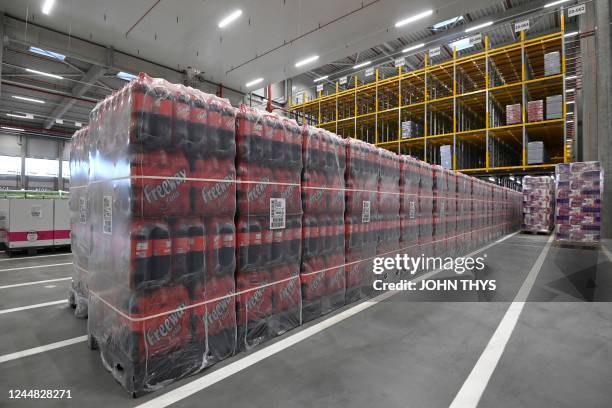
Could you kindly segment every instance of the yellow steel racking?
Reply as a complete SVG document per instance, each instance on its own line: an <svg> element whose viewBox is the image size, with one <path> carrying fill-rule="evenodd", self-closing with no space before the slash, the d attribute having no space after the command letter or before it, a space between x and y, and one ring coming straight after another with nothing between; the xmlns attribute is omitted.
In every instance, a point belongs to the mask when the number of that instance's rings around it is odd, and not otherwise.
<svg viewBox="0 0 612 408"><path fill-rule="evenodd" d="M407 72L400 66L396 74L382 79L377 68L373 80L360 84L356 75L351 86L343 91L335 82L335 93L326 95L318 91L316 98L290 107L293 114L300 120L332 131L344 137L355 137L391 150L410 154L426 161L438 161L437 148L445 143L452 146L452 169L472 174L499 173L515 173L552 170L555 164L570 161L566 133L566 107L564 33L564 20L561 12L561 28L559 32L528 39L522 31L516 42L496 48L490 48L488 35L483 37L484 51L462 56L454 49L450 60L431 65L426 51L422 68ZM526 109L528 100L544 99L552 95L562 95L562 118L532 122L528 121ZM527 165L527 141L544 141L550 154L550 160L543 164ZM544 76L544 53L559 51L561 70L559 74ZM501 123L505 105L521 103L521 122L514 124ZM415 119L422 121L422 135L402 139L402 122ZM469 149L470 159L459 162L458 153L463 157Z"/></svg>

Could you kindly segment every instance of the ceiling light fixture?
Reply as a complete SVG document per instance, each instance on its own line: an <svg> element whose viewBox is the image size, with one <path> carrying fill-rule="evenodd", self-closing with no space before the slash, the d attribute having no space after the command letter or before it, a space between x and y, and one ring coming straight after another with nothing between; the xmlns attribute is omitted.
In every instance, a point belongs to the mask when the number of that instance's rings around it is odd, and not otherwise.
<svg viewBox="0 0 612 408"><path fill-rule="evenodd" d="M545 8L551 7L570 1L568 0L558 0L550 3L545 4L544 7Z"/></svg>
<svg viewBox="0 0 612 408"><path fill-rule="evenodd" d="M575 91L575 88L570 88L572 89L568 89L567 88L566 93L571 93Z"/></svg>
<svg viewBox="0 0 612 408"><path fill-rule="evenodd" d="M247 83L246 82L246 87L250 87L260 83L263 82L264 79L262 78L258 78L256 79L251 81Z"/></svg>
<svg viewBox="0 0 612 408"><path fill-rule="evenodd" d="M0 126L0 128L7 130L16 131L24 131L24 129L22 128L18 128L6 126Z"/></svg>
<svg viewBox="0 0 612 408"><path fill-rule="evenodd" d="M449 46L451 49L456 49L456 51L460 51L471 47L475 45L471 43L469 38L463 38L463 39L455 41L449 44Z"/></svg>
<svg viewBox="0 0 612 408"><path fill-rule="evenodd" d="M63 79L63 77L58 75L45 72L32 69L26 68L26 71L32 73L36 74L53 78L58 79Z"/></svg>
<svg viewBox="0 0 612 408"><path fill-rule="evenodd" d="M53 58L59 60L64 61L66 57L66 56L60 53L55 52L43 49L38 47L30 46L29 51L33 53Z"/></svg>
<svg viewBox="0 0 612 408"><path fill-rule="evenodd" d="M464 18L462 15L460 16L454 17L450 19L437 23L432 26L432 28L437 29L439 29L458 22L463 20Z"/></svg>
<svg viewBox="0 0 612 408"><path fill-rule="evenodd" d="M7 113L6 116L11 117L22 119L29 119L31 118L27 115L21 115L9 113Z"/></svg>
<svg viewBox="0 0 612 408"><path fill-rule="evenodd" d="M573 104L576 102L574 101L567 101L566 104L570 105L568 104Z"/></svg>
<svg viewBox="0 0 612 408"><path fill-rule="evenodd" d="M326 75L324 76L322 76L313 80L313 82L319 82L324 80L328 78L330 76Z"/></svg>
<svg viewBox="0 0 612 408"><path fill-rule="evenodd" d="M395 23L395 27L397 28L408 24L413 22L424 18L429 16L433 14L433 10L428 10L412 16L399 21Z"/></svg>
<svg viewBox="0 0 612 408"><path fill-rule="evenodd" d="M572 75L572 76L565 77L566 82L567 81L576 79L577 77L576 75Z"/></svg>
<svg viewBox="0 0 612 408"><path fill-rule="evenodd" d="M425 44L424 43L420 43L402 50L402 53L405 53L419 49L425 46Z"/></svg>
<svg viewBox="0 0 612 408"><path fill-rule="evenodd" d="M45 101L38 99L25 97L16 95L12 95L13 98L20 100L37 103L41 104L45 104Z"/></svg>
<svg viewBox="0 0 612 408"><path fill-rule="evenodd" d="M45 0L42 7L42 13L48 16L55 2L55 0Z"/></svg>
<svg viewBox="0 0 612 408"><path fill-rule="evenodd" d="M489 22L484 23L465 29L465 31L466 33L481 29L492 25L493 23L493 21L489 21Z"/></svg>
<svg viewBox="0 0 612 408"><path fill-rule="evenodd" d="M366 66L371 64L371 61L367 61L363 62L353 66L353 69L358 69Z"/></svg>
<svg viewBox="0 0 612 408"><path fill-rule="evenodd" d="M575 32L570 32L565 34L564 37L570 37L575 36L579 34L579 31L573 31Z"/></svg>
<svg viewBox="0 0 612 408"><path fill-rule="evenodd" d="M221 20L218 24L218 28L223 28L228 25L235 20L239 18L242 14L242 10L238 9L227 16Z"/></svg>
<svg viewBox="0 0 612 408"><path fill-rule="evenodd" d="M318 55L314 55L299 61L296 64L295 62L295 67L297 68L310 63L317 61L319 58L319 56Z"/></svg>
<svg viewBox="0 0 612 408"><path fill-rule="evenodd" d="M136 79L137 77L138 76L127 72L121 71L116 74L116 76L119 78L126 81L130 81Z"/></svg>

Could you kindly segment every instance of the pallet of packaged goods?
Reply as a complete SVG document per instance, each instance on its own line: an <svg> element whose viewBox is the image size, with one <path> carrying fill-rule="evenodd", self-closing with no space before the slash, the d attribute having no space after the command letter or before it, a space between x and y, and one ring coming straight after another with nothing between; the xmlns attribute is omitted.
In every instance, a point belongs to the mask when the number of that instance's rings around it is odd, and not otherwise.
<svg viewBox="0 0 612 408"><path fill-rule="evenodd" d="M421 213L421 206L418 204L421 197L421 176L425 163L418 160L410 156L401 155L400 188L400 245L403 253L407 254L408 256L415 257L420 255L419 248L419 227L424 218L424 214Z"/></svg>
<svg viewBox="0 0 612 408"><path fill-rule="evenodd" d="M578 162L568 164L557 164L555 171L556 204L555 215L555 243L562 245L569 245L595 247L599 246L601 242L601 216L603 181L603 172L600 161Z"/></svg>
<svg viewBox="0 0 612 408"><path fill-rule="evenodd" d="M563 113L562 106L562 95L555 95L551 96L546 96L546 120L558 119L562 118Z"/></svg>
<svg viewBox="0 0 612 408"><path fill-rule="evenodd" d="M527 147L527 164L541 164L547 162L548 160L547 150L543 141L534 141L532 142L528 142Z"/></svg>
<svg viewBox="0 0 612 408"><path fill-rule="evenodd" d="M527 102L527 122L539 122L544 120L544 105L543 100L536 100Z"/></svg>
<svg viewBox="0 0 612 408"><path fill-rule="evenodd" d="M553 52L545 53L544 58L544 75L549 76L556 75L561 73L561 61L560 54L557 50Z"/></svg>
<svg viewBox="0 0 612 408"><path fill-rule="evenodd" d="M305 126L303 139L304 169L302 174L303 210L303 242L300 274L302 303L302 321L307 322L344 305L346 288L345 265L345 222L344 218L345 206L345 180L346 144L345 140L332 133L320 128Z"/></svg>
<svg viewBox="0 0 612 408"><path fill-rule="evenodd" d="M549 234L553 228L554 220L554 199L555 195L554 180L548 176L535 177L526 175L523 179L523 219L522 232L544 233Z"/></svg>
<svg viewBox="0 0 612 408"><path fill-rule="evenodd" d="M523 122L522 121L521 104L512 104L506 106L506 125L518 124Z"/></svg>
<svg viewBox="0 0 612 408"><path fill-rule="evenodd" d="M400 226L400 189L398 188L400 184L400 173L401 163L400 156L387 150L379 148L379 175L377 197L377 204L378 212L377 216L378 230L377 256L382 257L394 257L399 253L401 233ZM384 281L397 281L400 277L400 270L393 270L378 278Z"/></svg>

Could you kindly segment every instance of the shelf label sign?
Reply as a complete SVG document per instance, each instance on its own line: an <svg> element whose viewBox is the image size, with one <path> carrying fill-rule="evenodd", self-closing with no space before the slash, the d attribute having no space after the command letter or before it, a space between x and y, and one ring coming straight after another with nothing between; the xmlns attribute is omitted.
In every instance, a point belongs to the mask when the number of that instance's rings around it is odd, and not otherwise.
<svg viewBox="0 0 612 408"><path fill-rule="evenodd" d="M522 21L515 23L515 32L527 31L530 27L530 23L529 20L526 20Z"/></svg>
<svg viewBox="0 0 612 408"><path fill-rule="evenodd" d="M366 68L365 75L366 77L371 76L374 74L374 68L368 68L367 70Z"/></svg>
<svg viewBox="0 0 612 408"><path fill-rule="evenodd" d="M345 76L340 78L339 79L339 84L341 85L345 85L347 82L347 76Z"/></svg>
<svg viewBox="0 0 612 408"><path fill-rule="evenodd" d="M431 49L430 49L428 53L430 58L433 57L439 56L441 52L441 51L440 47L436 47Z"/></svg>
<svg viewBox="0 0 612 408"><path fill-rule="evenodd" d="M469 37L469 44L472 45L478 44L482 42L482 35L480 34L478 34L471 37Z"/></svg>
<svg viewBox="0 0 612 408"><path fill-rule="evenodd" d="M318 92L322 92L324 87L324 85L323 84L319 84L318 86L317 84L316 91Z"/></svg>
<svg viewBox="0 0 612 408"><path fill-rule="evenodd" d="M572 17L577 16L583 14L585 14L586 10L586 4L584 3L576 6L570 7L568 9L568 17Z"/></svg>
<svg viewBox="0 0 612 408"><path fill-rule="evenodd" d="M405 57L403 57L395 59L394 64L394 65L396 68L399 67L404 66L406 63Z"/></svg>

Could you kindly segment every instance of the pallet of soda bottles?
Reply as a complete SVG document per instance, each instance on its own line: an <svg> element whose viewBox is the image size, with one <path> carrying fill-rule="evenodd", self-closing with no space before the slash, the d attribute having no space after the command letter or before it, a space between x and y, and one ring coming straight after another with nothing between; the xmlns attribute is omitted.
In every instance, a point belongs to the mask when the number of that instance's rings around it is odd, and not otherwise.
<svg viewBox="0 0 612 408"><path fill-rule="evenodd" d="M555 244L561 245L596 248L601 244L601 218L603 183L603 172L600 161L576 162L568 164L557 164L555 171L555 195L556 199L555 218Z"/></svg>
<svg viewBox="0 0 612 408"><path fill-rule="evenodd" d="M376 294L372 287L374 257L399 254L449 256L462 253L516 226L517 211L493 214L493 209L515 207L518 193L405 156L400 156L361 141L341 138L323 129L299 125L291 119L243 106L237 109L223 99L141 74L139 78L97 105L91 114L90 127L76 133L70 162L76 176L71 207L76 252L72 291L89 317L88 331L90 347L99 347L105 367L133 395L154 390L264 342L343 305ZM381 279L397 280L401 271L392 271Z"/></svg>
<svg viewBox="0 0 612 408"><path fill-rule="evenodd" d="M554 224L554 205L555 187L554 180L548 176L525 176L522 183L523 187L523 218L522 231L525 232L550 234Z"/></svg>

